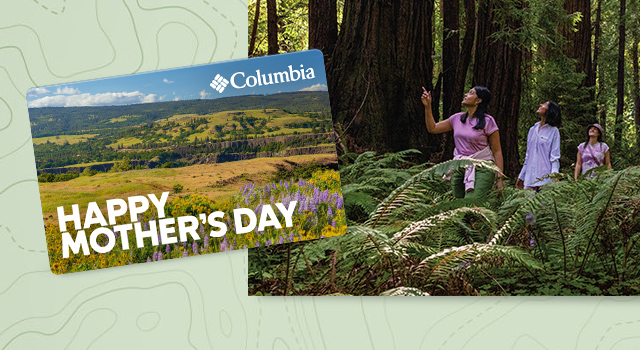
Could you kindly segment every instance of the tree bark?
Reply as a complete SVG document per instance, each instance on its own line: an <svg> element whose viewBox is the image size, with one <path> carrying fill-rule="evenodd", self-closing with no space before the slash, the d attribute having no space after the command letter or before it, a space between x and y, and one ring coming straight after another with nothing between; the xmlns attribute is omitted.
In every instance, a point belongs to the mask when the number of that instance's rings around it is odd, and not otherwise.
<svg viewBox="0 0 640 350"><path fill-rule="evenodd" d="M639 55L638 51L640 46L639 41L640 41L639 34L637 28L633 32L632 56L633 66L633 92L634 110L634 114L636 134L636 147L640 149L640 78Z"/></svg>
<svg viewBox="0 0 640 350"><path fill-rule="evenodd" d="M256 7L255 14L253 22L252 32L250 42L248 53L248 57L252 57L254 53L255 49L255 44L257 36L257 29L259 21L260 11L260 6L261 0L257 0L256 3Z"/></svg>
<svg viewBox="0 0 640 350"><path fill-rule="evenodd" d="M626 9L626 0L620 0L619 35L617 81L617 100L616 117L614 135L614 148L619 150L622 146L623 115L624 111L624 75L625 71L624 62L625 45L626 37L626 25L625 21Z"/></svg>
<svg viewBox="0 0 640 350"><path fill-rule="evenodd" d="M593 67L592 71L598 76L598 92L597 96L599 117L599 123L602 127L606 136L606 102L601 96L605 88L604 83L604 77L602 72L602 68L598 63L600 51L600 43L602 34L601 23L602 4L602 0L597 0L596 17L594 26L595 30L594 36L595 36L594 46Z"/></svg>
<svg viewBox="0 0 640 350"><path fill-rule="evenodd" d="M465 22L465 33L462 42L461 48L454 67L455 71L455 77L452 88L444 94L449 94L450 99L448 103L448 108L443 108L444 112L443 119L447 118L451 115L461 110L460 103L464 94L464 90L467 76L467 72L470 64L473 52L473 45L475 40L476 22L476 0L464 0ZM444 135L444 141L443 160L447 160L453 157L454 142L453 141L453 133L450 132ZM447 62L446 57L443 62Z"/></svg>
<svg viewBox="0 0 640 350"><path fill-rule="evenodd" d="M427 134L424 118L424 109L420 101L421 87L432 90L432 26L433 0L354 0L345 2L343 22L334 53L328 68L328 79L332 110L342 140L352 153L372 150L379 153L392 152L413 148L421 150L426 158L439 148L440 136Z"/></svg>
<svg viewBox="0 0 640 350"><path fill-rule="evenodd" d="M453 101L454 93L454 89L456 81L456 72L458 65L458 61L460 54L460 25L459 27L460 17L459 0L450 0L446 1L442 1L443 27L442 57L443 65L443 88L442 92L443 112L443 118L446 118L452 114L454 110L459 110L459 106Z"/></svg>
<svg viewBox="0 0 640 350"><path fill-rule="evenodd" d="M278 24L277 7L276 0L267 0L267 16L268 26L267 30L268 36L268 55L275 54L279 53L278 34Z"/></svg>
<svg viewBox="0 0 640 350"><path fill-rule="evenodd" d="M336 43L338 34L337 19L337 4L336 0L309 0L309 49L313 48L321 50L326 58L331 56Z"/></svg>
<svg viewBox="0 0 640 350"><path fill-rule="evenodd" d="M520 20L510 14L511 12L522 8L501 8L502 4L493 0L479 0L477 36L474 67L473 85L487 86L492 94L492 101L488 108L488 113L494 117L499 128L504 164L505 174L510 177L516 177L520 170L518 146L518 124L522 84L521 71L523 52L516 44L507 42L508 38L496 39L489 36L494 33L506 30L510 32L522 25Z"/></svg>
<svg viewBox="0 0 640 350"><path fill-rule="evenodd" d="M595 74L593 68L592 60L591 56L592 52L591 40L592 36L591 7L591 0L565 0L564 4L564 8L567 13L581 12L583 18L577 23L576 27L560 27L561 34L568 40L568 45L564 51L566 56L577 60L576 72L584 73L585 77L580 87L591 87L595 86ZM593 100L594 96L593 91L591 93L591 100Z"/></svg>

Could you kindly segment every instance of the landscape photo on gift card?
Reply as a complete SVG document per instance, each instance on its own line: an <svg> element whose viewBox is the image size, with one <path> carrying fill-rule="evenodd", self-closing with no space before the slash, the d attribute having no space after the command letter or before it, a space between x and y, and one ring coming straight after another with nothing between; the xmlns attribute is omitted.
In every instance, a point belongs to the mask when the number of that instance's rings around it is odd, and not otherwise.
<svg viewBox="0 0 640 350"><path fill-rule="evenodd" d="M346 230L326 83L321 53L310 53L231 62L86 82L31 89L27 96L43 215L51 268L56 274L191 256L342 235ZM69 252L67 258L63 257L64 246L58 218L58 207L64 207L64 215L70 215L72 206L78 203L83 222L89 203L95 202L107 218L105 201L155 194L159 199L164 192L170 192L164 207L167 217L198 216L222 211L228 231L222 238L207 234L218 229L208 223L200 223L195 235L186 235L187 240L164 244L160 238L157 245L146 237L144 247L139 248L132 229L123 243L123 235L115 234L115 246L107 253ZM282 227L257 225L250 233L235 233L233 210L239 208L250 208L260 222L262 210L270 204ZM155 228L159 213L151 204L148 210L136 218L118 217L117 224L139 222L143 231ZM255 84L258 73L280 72L280 85ZM276 207L276 203L295 206L291 227L286 227L283 216ZM113 243L107 235L98 235L96 245L103 247ZM71 221L66 223L70 236L76 241L78 232ZM244 227L250 224L248 217L243 217ZM88 241L91 229L86 230Z"/></svg>

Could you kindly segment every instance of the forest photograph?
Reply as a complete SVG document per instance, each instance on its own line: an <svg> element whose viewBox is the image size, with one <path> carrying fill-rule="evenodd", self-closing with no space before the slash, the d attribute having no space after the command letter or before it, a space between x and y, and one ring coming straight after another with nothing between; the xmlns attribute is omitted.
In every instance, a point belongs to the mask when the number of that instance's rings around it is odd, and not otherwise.
<svg viewBox="0 0 640 350"><path fill-rule="evenodd" d="M405 1L321 0L248 0L248 55L252 57L319 48L324 55L348 234L339 237L249 251L249 295L640 295L640 0L409 0Z"/></svg>

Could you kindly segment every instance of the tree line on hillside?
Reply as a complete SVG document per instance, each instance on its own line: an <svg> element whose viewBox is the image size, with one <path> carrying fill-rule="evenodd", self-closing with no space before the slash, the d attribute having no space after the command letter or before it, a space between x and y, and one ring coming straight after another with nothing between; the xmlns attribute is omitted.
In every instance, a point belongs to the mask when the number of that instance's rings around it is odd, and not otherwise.
<svg viewBox="0 0 640 350"><path fill-rule="evenodd" d="M101 130L145 124L168 118L174 115L185 114L205 115L220 112L236 110L251 110L282 109L292 113L303 113L311 110L330 115L327 91L320 92L296 92L259 96L243 96L201 100L174 101L115 106L81 107L55 107L29 108L29 115L33 138L60 135L84 134L89 130Z"/></svg>

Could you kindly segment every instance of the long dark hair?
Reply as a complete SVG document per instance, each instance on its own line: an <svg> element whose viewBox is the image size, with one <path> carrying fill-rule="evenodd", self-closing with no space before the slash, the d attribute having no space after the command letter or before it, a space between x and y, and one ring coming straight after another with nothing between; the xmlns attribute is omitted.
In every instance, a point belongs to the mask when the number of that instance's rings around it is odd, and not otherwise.
<svg viewBox="0 0 640 350"><path fill-rule="evenodd" d="M550 125L551 126L556 127L560 125L561 123L561 114L560 107L556 102L549 100L548 103L548 107L545 116L545 123Z"/></svg>
<svg viewBox="0 0 640 350"><path fill-rule="evenodd" d="M481 99L482 101L478 106L474 115L478 120L476 126L473 127L474 129L479 130L484 129L486 125L486 111L487 107L491 100L491 93L487 87L481 86L476 86L472 88L475 90L477 97ZM468 116L468 112L461 117L461 122L465 123Z"/></svg>
<svg viewBox="0 0 640 350"><path fill-rule="evenodd" d="M589 144L590 140L589 131L591 128L595 128L598 132L598 139L597 137L598 142L603 142L603 135L601 131L597 127L592 124L586 128L586 137L585 146Z"/></svg>

